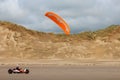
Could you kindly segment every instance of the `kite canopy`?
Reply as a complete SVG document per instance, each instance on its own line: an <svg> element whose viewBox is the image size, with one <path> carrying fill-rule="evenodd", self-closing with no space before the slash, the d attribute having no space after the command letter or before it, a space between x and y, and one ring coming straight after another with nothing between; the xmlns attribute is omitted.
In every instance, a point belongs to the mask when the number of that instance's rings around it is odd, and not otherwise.
<svg viewBox="0 0 120 80"><path fill-rule="evenodd" d="M68 35L69 33L70 35L70 28L68 24L62 19L64 18L62 18L58 15L53 12L48 12L44 14L46 15L44 16L46 16L56 23L64 32L64 33Z"/></svg>

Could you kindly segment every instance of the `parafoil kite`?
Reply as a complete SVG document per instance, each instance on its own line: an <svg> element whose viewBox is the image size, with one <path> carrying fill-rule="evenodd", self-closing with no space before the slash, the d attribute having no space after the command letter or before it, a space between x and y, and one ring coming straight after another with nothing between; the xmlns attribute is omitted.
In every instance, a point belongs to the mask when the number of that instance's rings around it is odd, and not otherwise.
<svg viewBox="0 0 120 80"><path fill-rule="evenodd" d="M45 13L45 15L46 16L56 23L64 32L64 33L68 35L69 33L70 35L70 28L68 24L59 16L53 12L49 12Z"/></svg>

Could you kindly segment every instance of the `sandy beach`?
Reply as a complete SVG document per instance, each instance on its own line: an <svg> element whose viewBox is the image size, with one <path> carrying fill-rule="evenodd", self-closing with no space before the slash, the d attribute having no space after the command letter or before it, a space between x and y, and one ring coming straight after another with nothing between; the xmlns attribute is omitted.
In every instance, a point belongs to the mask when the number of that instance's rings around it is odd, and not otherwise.
<svg viewBox="0 0 120 80"><path fill-rule="evenodd" d="M0 68L0 80L120 80L120 66L87 66L73 65L69 66L71 65L44 65L37 64L39 65L35 64L37 65L21 65L22 68L26 67L29 68L30 72L29 74L8 74L7 70L10 68L16 67L14 66L16 65L1 65Z"/></svg>

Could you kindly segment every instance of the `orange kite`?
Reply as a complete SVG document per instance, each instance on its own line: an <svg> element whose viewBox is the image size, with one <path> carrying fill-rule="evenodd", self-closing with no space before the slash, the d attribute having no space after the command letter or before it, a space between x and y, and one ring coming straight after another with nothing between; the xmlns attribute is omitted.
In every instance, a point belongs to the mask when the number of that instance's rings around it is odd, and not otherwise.
<svg viewBox="0 0 120 80"><path fill-rule="evenodd" d="M69 33L70 35L70 28L68 24L59 16L53 12L48 12L44 15L46 16L55 22L64 32L64 33L68 35Z"/></svg>

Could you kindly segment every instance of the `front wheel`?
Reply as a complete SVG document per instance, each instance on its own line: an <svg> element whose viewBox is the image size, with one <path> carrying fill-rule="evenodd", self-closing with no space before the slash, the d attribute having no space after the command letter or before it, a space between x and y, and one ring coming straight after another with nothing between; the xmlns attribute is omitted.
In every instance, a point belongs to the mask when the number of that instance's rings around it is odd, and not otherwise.
<svg viewBox="0 0 120 80"><path fill-rule="evenodd" d="M27 68L25 72L26 74L30 74L28 73L30 72Z"/></svg>

